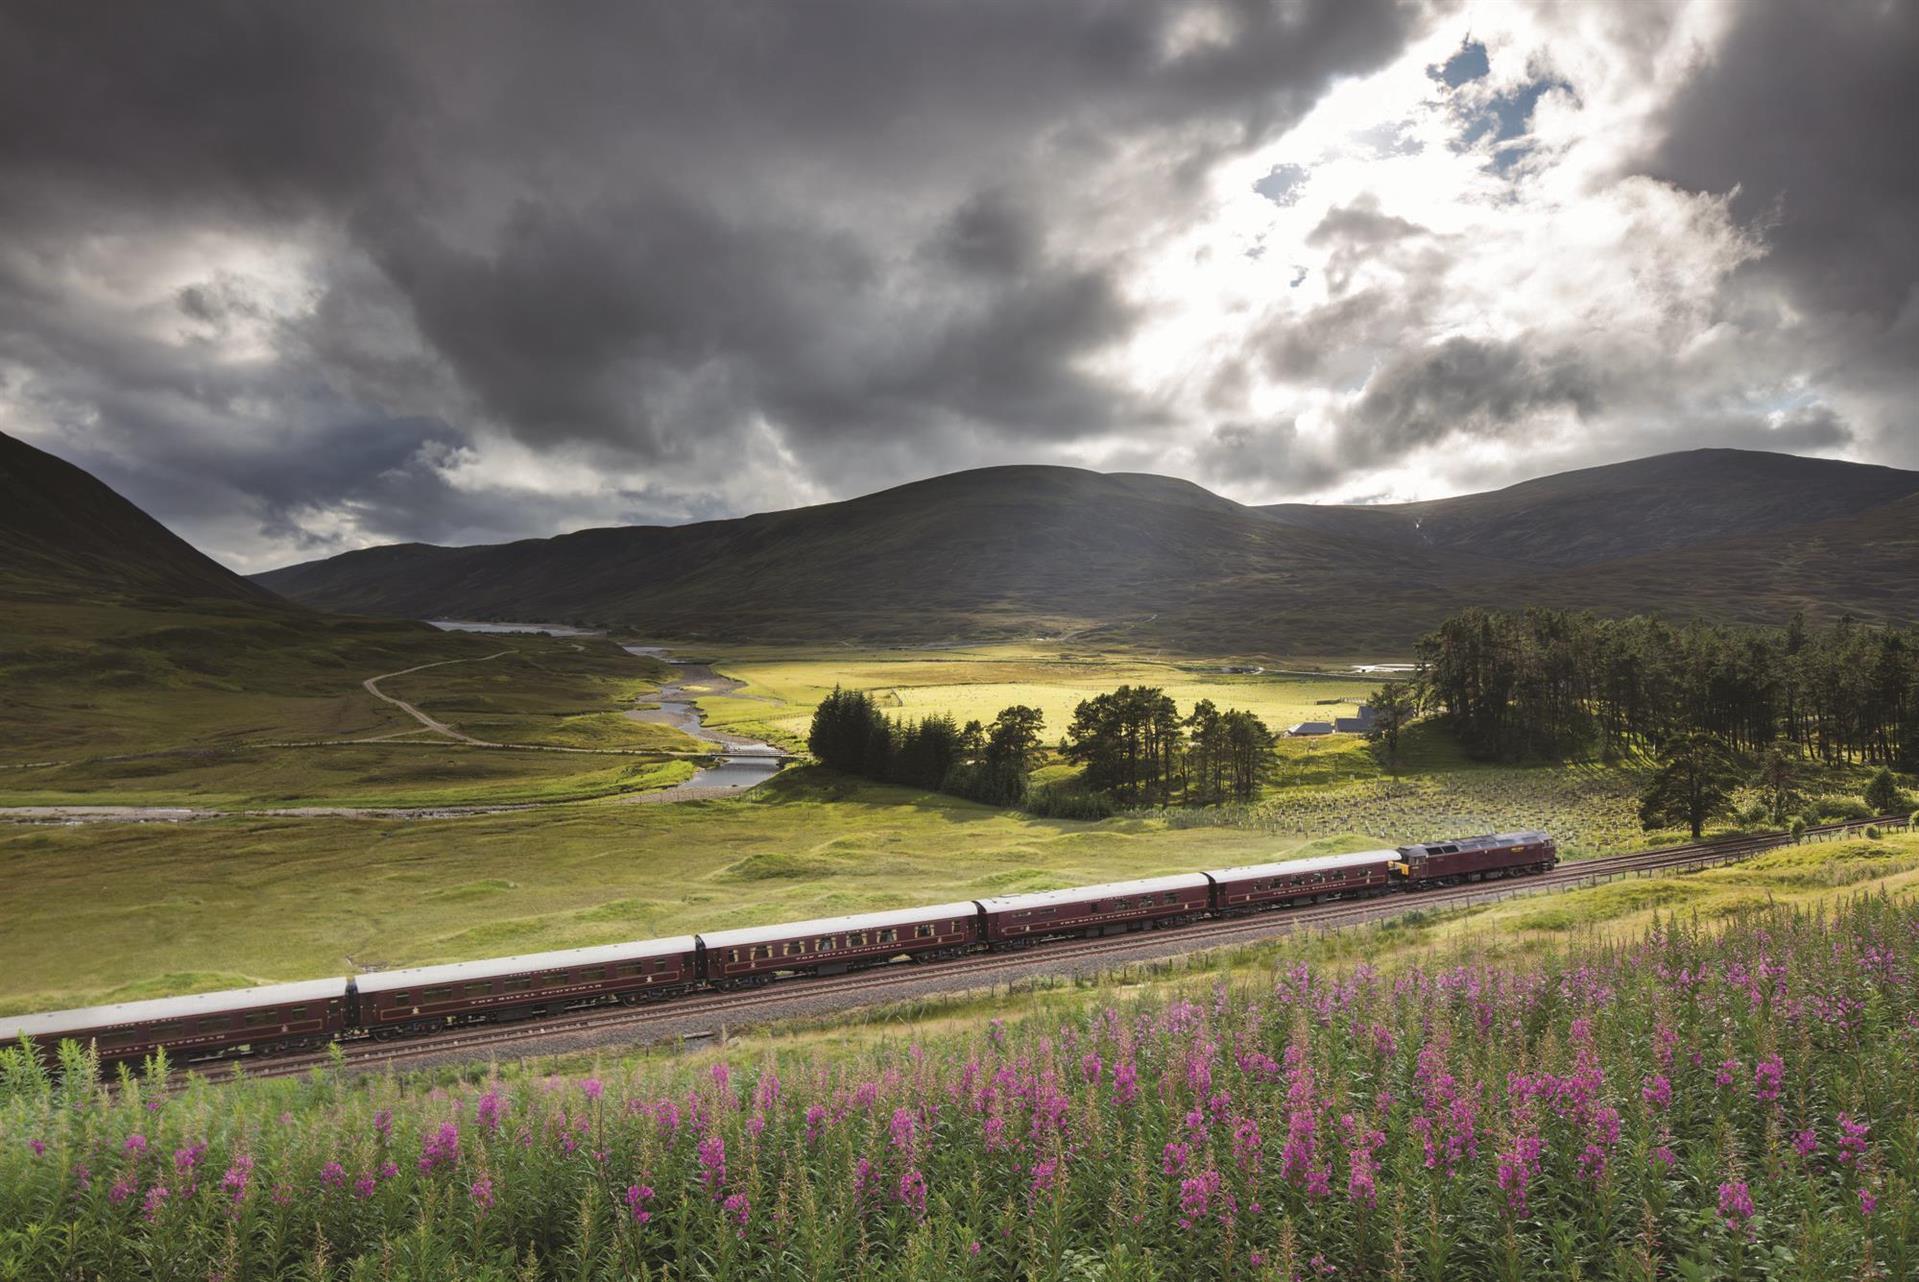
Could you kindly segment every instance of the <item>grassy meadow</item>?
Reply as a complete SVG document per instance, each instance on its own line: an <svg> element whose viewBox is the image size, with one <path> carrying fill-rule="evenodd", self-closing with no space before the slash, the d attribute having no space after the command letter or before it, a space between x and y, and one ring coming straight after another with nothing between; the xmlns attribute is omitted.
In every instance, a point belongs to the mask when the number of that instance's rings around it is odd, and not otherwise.
<svg viewBox="0 0 1919 1282"><path fill-rule="evenodd" d="M1745 876L1804 882L1792 899L1645 918L1592 902L1582 930L1521 948L1505 933L1439 935L1471 918L1285 939L1188 966L1161 963L1098 979L882 1010L829 1027L768 1029L691 1056L605 1054L349 1079L320 1069L307 1078L166 1090L136 1079L109 1093L78 1063L57 1083L0 1051L0 1218L28 1230L0 1239L0 1261L17 1277L102 1276L588 1278L644 1277L1125 1278L1909 1277L1919 1265L1919 1140L1909 1059L1919 920L1909 888L1919 844L1896 841L1811 844Z"/></svg>
<svg viewBox="0 0 1919 1282"><path fill-rule="evenodd" d="M1332 675L1304 678L1219 672L1230 662L1169 657L1156 652L1081 652L1042 642L943 649L859 650L844 648L702 648L724 674L746 683L734 696L702 701L712 724L790 744L803 743L812 707L836 685L871 691L888 713L911 718L946 712L960 721L990 721L999 710L1014 703L1038 707L1045 716L1047 737L1056 741L1070 723L1076 703L1125 684L1160 685L1187 711L1199 698L1252 710L1277 731L1298 721L1347 715L1377 687L1378 679ZM1345 662L1313 660L1336 674Z"/></svg>
<svg viewBox="0 0 1919 1282"><path fill-rule="evenodd" d="M1084 823L1034 820L946 797L818 778L808 770L791 772L747 799L653 805L608 801L448 820L232 819L173 824L0 827L0 1008L15 1010L340 973L357 966L416 964L614 941L1236 863L1347 844L1285 839L1231 827L1179 832L1157 818Z"/></svg>

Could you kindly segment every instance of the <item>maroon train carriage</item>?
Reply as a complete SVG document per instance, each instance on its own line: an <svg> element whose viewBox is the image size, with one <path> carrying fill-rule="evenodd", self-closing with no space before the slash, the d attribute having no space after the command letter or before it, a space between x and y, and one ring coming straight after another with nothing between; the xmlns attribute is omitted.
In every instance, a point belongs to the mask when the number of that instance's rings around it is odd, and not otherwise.
<svg viewBox="0 0 1919 1282"><path fill-rule="evenodd" d="M1391 864L1400 856L1393 849L1311 857L1282 862L1220 869L1207 872L1215 885L1214 909L1223 916L1241 914L1280 904L1311 902L1322 899L1358 897L1382 893L1392 889Z"/></svg>
<svg viewBox="0 0 1919 1282"><path fill-rule="evenodd" d="M1400 847L1393 868L1409 888L1485 880L1550 871L1557 863L1556 845L1547 832L1528 830Z"/></svg>
<svg viewBox="0 0 1919 1282"><path fill-rule="evenodd" d="M55 1063L58 1044L67 1039L96 1046L102 1063L139 1062L163 1047L171 1060L182 1063L240 1052L275 1053L312 1047L332 1041L347 1028L346 982L338 978L288 983L0 1018L0 1044L27 1035L48 1064Z"/></svg>
<svg viewBox="0 0 1919 1282"><path fill-rule="evenodd" d="M635 1004L684 992L698 983L697 946L692 935L670 938L370 973L354 978L358 1025L378 1039L453 1025L530 1018L602 1004Z"/></svg>
<svg viewBox="0 0 1919 1282"><path fill-rule="evenodd" d="M1140 880L1080 887L979 900L988 944L996 948L1020 947L1054 938L1113 934L1195 920L1210 910L1211 881L1201 872Z"/></svg>
<svg viewBox="0 0 1919 1282"><path fill-rule="evenodd" d="M922 959L960 954L979 942L978 908L971 901L705 933L697 937L703 949L704 977L718 988L768 982L778 973L831 974L890 961L901 956Z"/></svg>

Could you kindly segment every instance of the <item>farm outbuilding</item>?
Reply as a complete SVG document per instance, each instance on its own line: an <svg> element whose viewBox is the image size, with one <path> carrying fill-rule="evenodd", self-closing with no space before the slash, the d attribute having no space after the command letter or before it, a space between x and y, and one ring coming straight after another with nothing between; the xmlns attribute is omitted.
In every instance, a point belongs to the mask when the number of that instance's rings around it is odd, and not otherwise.
<svg viewBox="0 0 1919 1282"><path fill-rule="evenodd" d="M1320 736L1334 733L1334 728L1332 724L1324 721L1308 721L1295 724L1287 729L1287 735L1293 737Z"/></svg>

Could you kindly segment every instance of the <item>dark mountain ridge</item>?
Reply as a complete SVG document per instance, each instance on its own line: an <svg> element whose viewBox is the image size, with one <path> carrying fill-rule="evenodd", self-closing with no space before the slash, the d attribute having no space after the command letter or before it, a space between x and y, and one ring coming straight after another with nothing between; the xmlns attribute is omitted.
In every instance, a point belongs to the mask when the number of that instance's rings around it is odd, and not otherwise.
<svg viewBox="0 0 1919 1282"><path fill-rule="evenodd" d="M82 596L178 598L224 600L295 609L272 592L216 563L83 469L0 432L0 590L10 595L47 595L67 600Z"/></svg>
<svg viewBox="0 0 1919 1282"><path fill-rule="evenodd" d="M1919 492L1919 473L1872 465L1734 449L1696 449L1552 475L1489 492L1421 502L1355 507L1295 504L1268 505L1258 509L1275 519L1303 528L1474 555L1523 564L1563 566L1588 565L1843 517Z"/></svg>
<svg viewBox="0 0 1919 1282"><path fill-rule="evenodd" d="M1053 467L997 467L950 474L841 502L683 526L611 527L493 546L448 548L414 543L355 552L258 575L261 584L319 608L409 617L545 618L626 627L664 638L744 640L912 642L1074 632L1216 652L1341 654L1385 646L1401 650L1448 611L1470 604L1554 603L1620 613L1646 609L1724 619L1774 619L1783 602L1895 620L1913 617L1911 599L1886 585L1919 573L1919 557L1898 537L1900 501L1919 494L1919 472L1745 451L1697 450L1543 478L1490 493L1390 507L1242 506L1181 479Z"/></svg>

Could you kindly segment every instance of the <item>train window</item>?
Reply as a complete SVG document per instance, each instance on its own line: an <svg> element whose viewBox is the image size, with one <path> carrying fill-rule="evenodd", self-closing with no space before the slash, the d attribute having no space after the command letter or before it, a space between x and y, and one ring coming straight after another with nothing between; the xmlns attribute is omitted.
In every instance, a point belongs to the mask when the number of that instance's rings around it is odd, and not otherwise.
<svg viewBox="0 0 1919 1282"><path fill-rule="evenodd" d="M308 1008L305 1005L288 1008L285 1013L285 1018L289 1020L301 1020L306 1018L308 1014Z"/></svg>
<svg viewBox="0 0 1919 1282"><path fill-rule="evenodd" d="M506 979L501 985L504 992L522 992L530 990L534 985L534 979L530 976L521 976Z"/></svg>
<svg viewBox="0 0 1919 1282"><path fill-rule="evenodd" d="M224 1015L200 1019L198 1026L198 1032L205 1033L224 1031L228 1025Z"/></svg>
<svg viewBox="0 0 1919 1282"><path fill-rule="evenodd" d="M256 1028L279 1022L276 1013L271 1011L256 1011L246 1011L243 1021L244 1026L250 1028Z"/></svg>
<svg viewBox="0 0 1919 1282"><path fill-rule="evenodd" d="M936 928L931 925L920 925L915 928L915 937L920 939L933 938L936 933Z"/></svg>
<svg viewBox="0 0 1919 1282"><path fill-rule="evenodd" d="M858 932L847 935L847 941L849 946L854 947L864 946L867 942L867 937L865 932Z"/></svg>
<svg viewBox="0 0 1919 1282"><path fill-rule="evenodd" d="M396 991L391 994L389 1000L395 1005L411 1005L411 1000L409 992L405 991Z"/></svg>
<svg viewBox="0 0 1919 1282"><path fill-rule="evenodd" d="M431 1003L449 1000L454 995L451 987L426 989L422 995L422 1002Z"/></svg>
<svg viewBox="0 0 1919 1282"><path fill-rule="evenodd" d="M625 963L614 967L613 972L616 976L623 977L637 976L643 973L646 968L644 962Z"/></svg>
<svg viewBox="0 0 1919 1282"><path fill-rule="evenodd" d="M464 995L470 998L488 996L492 995L492 983L476 983L467 985L464 990Z"/></svg>
<svg viewBox="0 0 1919 1282"><path fill-rule="evenodd" d="M882 943L889 943L896 942L898 938L898 933L896 929L888 928L878 932L877 938L877 942Z"/></svg>
<svg viewBox="0 0 1919 1282"><path fill-rule="evenodd" d="M816 943L816 951L822 952L831 951L836 947L835 938L829 936L818 939Z"/></svg>
<svg viewBox="0 0 1919 1282"><path fill-rule="evenodd" d="M1100 901L1093 901L1088 906L1088 911L1095 914L1102 912L1102 905Z"/></svg>
<svg viewBox="0 0 1919 1282"><path fill-rule="evenodd" d="M1162 897L1162 902L1166 904L1172 904L1177 902L1178 896L1176 892L1165 892Z"/></svg>
<svg viewBox="0 0 1919 1282"><path fill-rule="evenodd" d="M782 956L790 957L804 954L805 950L804 942L798 941L787 941L782 946Z"/></svg>

